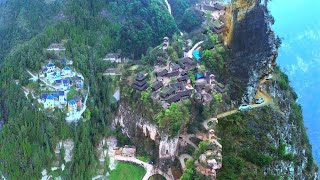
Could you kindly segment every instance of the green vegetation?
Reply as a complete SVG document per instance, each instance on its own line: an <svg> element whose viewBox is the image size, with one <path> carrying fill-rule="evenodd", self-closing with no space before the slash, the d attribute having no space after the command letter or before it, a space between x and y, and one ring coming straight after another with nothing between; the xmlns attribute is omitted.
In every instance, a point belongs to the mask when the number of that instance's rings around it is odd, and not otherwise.
<svg viewBox="0 0 320 180"><path fill-rule="evenodd" d="M217 103L221 103L222 101L222 97L221 93L218 93L214 94L214 101Z"/></svg>
<svg viewBox="0 0 320 180"><path fill-rule="evenodd" d="M67 97L68 102L69 101L73 99L80 94L79 93L78 91L77 91L73 88L68 92Z"/></svg>
<svg viewBox="0 0 320 180"><path fill-rule="evenodd" d="M279 112L274 111L267 107L265 108L247 113L240 113L221 119L218 124L218 136L222 139L223 155L223 165L222 169L218 171L218 179L271 179L278 178L264 173L264 168L269 167L274 161L290 161L295 163L299 162L300 157L298 157L291 153L286 153L286 144L284 143L284 139L279 139L279 144L277 148L273 146L266 134L271 133L277 138L276 130L277 126L273 124L278 124L283 120L278 115ZM292 143L301 147L309 146L307 152L309 168L308 171L315 168L314 163L310 154L312 155L310 146L307 141L304 140L304 137L297 137L300 132L292 132L295 139ZM297 118L293 121L299 121Z"/></svg>
<svg viewBox="0 0 320 180"><path fill-rule="evenodd" d="M157 122L159 125L159 127L165 129L169 131L171 135L175 135L179 133L182 125L188 123L189 121L190 116L189 111L183 104L172 103L168 109L165 109L158 113L155 118Z"/></svg>
<svg viewBox="0 0 320 180"><path fill-rule="evenodd" d="M114 18L120 20L118 21L123 21L119 34L118 40L119 46L125 54L129 55L133 54L137 59L142 54L146 52L147 48L155 46L162 42L163 37L172 35L178 30L174 20L170 15L164 2L159 1L155 0L144 1L136 0L122 0L120 4L116 1L111 0L110 5L111 12L117 16Z"/></svg>
<svg viewBox="0 0 320 180"><path fill-rule="evenodd" d="M196 171L194 167L194 161L193 159L189 159L188 161L187 159L186 165L186 169L184 173L183 174L180 179L183 180L189 180L194 179L194 177L196 173Z"/></svg>
<svg viewBox="0 0 320 180"><path fill-rule="evenodd" d="M146 172L142 167L132 164L128 163L118 162L116 169L111 171L110 174L109 179L112 180L141 180Z"/></svg>
<svg viewBox="0 0 320 180"><path fill-rule="evenodd" d="M182 30L187 31L184 27L185 23L183 23L183 18L185 18L189 15L193 14L195 12L191 12L195 10L190 10L189 8L199 2L197 1L199 0L168 0L171 6L172 12L172 14L176 20L179 28ZM191 27L189 23L187 26L191 28L195 28L193 27ZM192 19L196 18L197 19L199 17L191 17ZM187 14L186 11L189 11ZM197 16L199 15L197 14L196 14ZM198 22L193 22L196 23ZM200 21L201 23L201 20Z"/></svg>
<svg viewBox="0 0 320 180"><path fill-rule="evenodd" d="M109 160L107 158L104 165L100 165L95 149L101 138L114 135L118 138L119 146L133 144L127 136L123 135L119 126L114 130L110 129L117 104L112 102L112 95L119 79L103 75L106 69L116 66L100 60L106 53L121 50L122 54L132 58L139 59L141 54L147 53L142 59L141 64L153 65L158 56L166 58L161 51L153 53L149 47L160 44L164 36L171 37L178 30L173 18L169 14L164 2L155 0L111 0L105 1L97 0L47 1L34 1L23 2L16 0L6 1L7 11L0 11L6 13L7 22L1 25L0 32L1 41L0 59L4 61L0 63L0 120L5 120L6 124L0 132L0 169L8 179L40 179L43 168L50 169L53 162L64 163L61 157L56 157L54 151L59 140L72 139L74 143L73 156L71 162L66 163L66 170L51 172L55 176L60 176L64 179L90 179L97 174L97 170L110 171L107 167ZM224 150L224 167L218 175L220 179L257 179L267 177L263 175L262 168L279 159L300 163L301 158L283 151L285 145L281 144L277 147L268 146L266 134L275 130L269 126L275 124L276 117L271 116L269 110L263 109L262 116L238 114L224 119L218 125ZM91 87L85 115L86 122L82 121L77 124L66 124L65 115L60 111L51 112L39 111L39 105L26 99L24 94L21 90L21 85L33 88L39 87L39 82L30 83L26 69L37 71L50 59L56 63L61 58L66 58L74 61L73 68L82 73L86 80L85 84ZM215 97L215 101L206 106L194 103L172 104L168 109L164 110L154 103L150 97L151 91L137 92L128 86L130 80L120 81L122 103L135 108L131 109L147 119L154 119L162 129L166 130L172 135L176 135L184 125L188 125L188 130L195 131L199 129L202 120L217 114L221 100L220 94ZM214 49L202 51L204 64L208 70L218 74L225 71L225 62L226 54L223 45L216 45L219 37L211 35L209 39L209 44L214 45ZM176 0L171 2L173 13L182 28L186 30L191 30L191 24L197 25L199 17L194 10L188 8L197 0ZM119 163L117 169L111 172L110 179L141 179L145 172L141 167L126 163ZM307 135L304 128L300 105L292 104L293 109L289 121L296 125L302 137L296 134L292 136L297 145L309 147ZM172 45L168 50L171 58L181 57L183 53L182 48L183 42L174 35ZM140 154L144 153L149 154L140 158L154 160L155 142L146 140L141 143L143 147ZM52 43L61 42L65 41L66 52L57 54L45 52L46 48ZM124 76L150 70L138 65L124 65ZM181 179L192 179L199 176L193 166L194 162L187 161L187 170ZM306 152L308 160L307 171L315 168L310 147ZM288 89L288 81L286 76L280 75L279 82L281 89ZM201 154L207 145L203 141L193 156ZM74 97L76 93L71 91L67 99ZM190 16L186 24L181 22ZM20 84L16 85L14 80L19 80ZM194 74L189 73L190 78L194 78ZM252 169L256 169L256 174L252 173ZM262 130L257 133L256 128ZM61 151L61 156L66 152Z"/></svg>
<svg viewBox="0 0 320 180"><path fill-rule="evenodd" d="M200 179L204 179L206 178L195 169L195 159L197 159L199 158L201 154L205 153L210 147L212 144L208 141L201 141L198 146L198 150L197 148L194 152L193 150L193 158L188 160L187 159L186 165L186 169L182 175L180 179L183 180Z"/></svg>
<svg viewBox="0 0 320 180"><path fill-rule="evenodd" d="M224 46L220 44L220 45L215 46L215 48L210 50L205 50L200 54L202 54L202 58L201 59L204 63L209 71L214 72L217 74L224 74L225 70L225 62L226 54ZM213 41L215 41L214 38Z"/></svg>
<svg viewBox="0 0 320 180"><path fill-rule="evenodd" d="M218 175L218 179L239 179L244 178L264 179L263 171L263 167L267 166L275 159L267 153L265 149L267 146L267 139L264 133L271 132L274 127L270 126L265 126L266 122L272 123L274 121L270 115L270 113L266 108L263 112L259 113L259 117L258 120L254 114L258 114L256 113L244 114L246 113L235 114L226 118L221 119L218 124L218 136L221 137L224 156L223 159L223 168L219 171ZM255 130L249 126L249 123L254 123L259 130ZM253 169L252 168L256 169L254 174L252 173ZM251 166L250 164L244 162L250 162Z"/></svg>
<svg viewBox="0 0 320 180"><path fill-rule="evenodd" d="M195 77L195 73L194 75L193 71L188 71L188 74L187 74L190 80L192 85L195 85L195 79L196 81Z"/></svg>
<svg viewBox="0 0 320 180"><path fill-rule="evenodd" d="M281 71L279 67L276 67L275 69L275 73L278 75L278 79L277 77L276 82L278 82L281 89L284 90L289 90L290 85L288 84L290 83L289 80L288 76L282 72Z"/></svg>
<svg viewBox="0 0 320 180"><path fill-rule="evenodd" d="M114 66L101 60L106 53L122 50L123 54L137 58L151 46L159 44L164 36L172 36L177 30L176 25L163 3L154 0L145 2L139 0L111 1L90 0L86 1L75 0L65 2L59 6L53 2L52 6L58 9L53 9L39 1L38 8L35 8L36 1L22 3L18 1L10 1L10 13L15 14L24 19L30 19L30 28L18 30L14 24L4 31L0 30L1 46L16 37L17 41L31 39L14 47L9 54L9 49L18 43L14 42L1 50L1 55L5 55L0 67L0 120L4 119L6 123L0 133L0 169L8 179L27 179L31 177L39 179L44 168L50 169L56 158L54 152L57 142L69 138L75 142L72 161L66 165L68 173L63 172L62 179L89 179L96 175L96 169L102 169L94 150L100 139L113 134L119 138L119 143L130 144L129 140L118 129L114 132L110 129L114 114L114 105L111 99L115 84L119 79L103 76L106 69ZM91 121L81 122L76 126L74 124L68 125L65 121L65 116L61 111L49 112L38 111L37 103L33 106L25 97L20 86L26 86L30 83L26 69L37 72L45 62L50 59L55 62L64 57L74 61L73 68L82 73L86 80L85 84L90 85L90 95L87 104L89 110L85 114L85 118ZM58 54L48 53L44 51L51 43L58 43L65 40L66 52ZM48 23L42 20L49 16L53 17L58 10L65 17L45 27ZM13 13L14 9L24 9L25 13ZM36 23L31 24L35 21L43 23L40 28ZM14 79L21 81L19 86L15 84ZM39 87L38 83L29 85L33 87ZM28 29L32 30L35 25L34 31L29 35ZM70 92L69 100L75 93ZM4 34L9 36L4 39Z"/></svg>
<svg viewBox="0 0 320 180"><path fill-rule="evenodd" d="M149 163L149 162L151 159L151 157L146 154L139 156L137 156L137 160L138 159L144 162Z"/></svg>
<svg viewBox="0 0 320 180"><path fill-rule="evenodd" d="M32 1L24 2L17 0L9 0L11 1L0 2L0 39L1 37L0 46L0 63L10 50L10 49L15 47L17 45L29 40L36 35L42 31L45 26L53 22L54 18L56 18L63 5L60 0L54 1L50 3L46 3L43 1Z"/></svg>
<svg viewBox="0 0 320 180"><path fill-rule="evenodd" d="M182 19L179 25L182 29L188 32L190 32L195 29L199 27L202 23L202 13L198 11L195 9L187 9L184 13L182 17Z"/></svg>

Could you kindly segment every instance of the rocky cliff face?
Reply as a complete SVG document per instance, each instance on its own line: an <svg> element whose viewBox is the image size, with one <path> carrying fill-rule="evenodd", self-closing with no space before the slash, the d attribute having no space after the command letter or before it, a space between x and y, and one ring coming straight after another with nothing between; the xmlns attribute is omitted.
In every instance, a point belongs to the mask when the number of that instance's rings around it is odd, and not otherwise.
<svg viewBox="0 0 320 180"><path fill-rule="evenodd" d="M118 124L122 127L122 132L134 141L134 137L139 137L142 133L145 138L149 138L155 142L158 150L158 155L160 162L163 161L171 160L173 161L176 155L178 147L178 137L169 137L169 135L159 129L158 126L152 123L150 119L147 119L140 115L140 113L136 112L130 107L124 105L120 105L119 110L119 115L115 118L114 124Z"/></svg>
<svg viewBox="0 0 320 180"><path fill-rule="evenodd" d="M275 131L267 133L267 136L274 147L279 147L282 142L285 146L285 153L294 155L294 161L277 160L269 167L264 170L267 172L276 175L280 175L287 174L290 179L317 179L318 175L317 172L317 168L313 161L311 146L308 139L304 125L300 107L295 101L293 89L289 88L289 90L283 90L277 81L265 84L261 87L275 99L279 109L274 108L275 122L274 127Z"/></svg>
<svg viewBox="0 0 320 180"><path fill-rule="evenodd" d="M257 88L259 80L267 71L268 64L273 63L277 56L277 51L275 43L275 37L270 27L272 21L272 17L268 13L264 6L260 5L260 3L255 3L257 4L247 8L239 8L232 4L232 22L231 39L228 45L230 49L230 54L227 64L233 81L237 84L238 88L230 88L235 90L230 93L234 99L239 100L243 94L242 101L245 102L251 102Z"/></svg>
<svg viewBox="0 0 320 180"><path fill-rule="evenodd" d="M267 3L263 5L257 0L253 6L246 8L239 8L234 5L232 7L232 23L231 39L228 45L230 49L230 58L227 63L231 74L231 78L235 83L235 88L230 92L233 99L237 100L242 99L243 103L252 102L262 78L273 71L276 59L278 55L277 50L279 46L279 41L275 36L271 28L273 22L273 18L269 13L266 7ZM272 125L265 124L260 126L270 130L265 132L270 146L280 148L278 147L285 146L285 154L289 154L293 155L293 160L277 158L268 167L264 168L264 173L273 175L277 177L287 177L290 179L317 179L317 168L313 161L312 153L311 149L304 125L300 107L296 104L293 90L289 86L287 90L282 88L276 79L281 78L281 73L277 71L275 81L266 83L261 87L263 91L271 95L275 101L270 107L267 112L257 112L256 115L263 115L261 113L267 113L273 117ZM249 129L253 128L256 133L264 132L254 119L251 121L247 128ZM263 152L267 153L268 149Z"/></svg>

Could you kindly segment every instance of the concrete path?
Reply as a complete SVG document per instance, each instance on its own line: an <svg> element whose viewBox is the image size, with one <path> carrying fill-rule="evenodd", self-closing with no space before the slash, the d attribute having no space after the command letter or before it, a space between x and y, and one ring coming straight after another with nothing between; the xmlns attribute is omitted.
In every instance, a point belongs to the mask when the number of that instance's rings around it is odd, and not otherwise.
<svg viewBox="0 0 320 180"><path fill-rule="evenodd" d="M186 56L187 57L192 58L192 53L197 47L198 49L198 46L202 44L204 41L199 41L201 42L196 43L191 50L189 50Z"/></svg>
<svg viewBox="0 0 320 180"><path fill-rule="evenodd" d="M205 120L202 124L206 130L209 130L210 128L208 124L210 122L216 122L217 123L218 122L217 118L210 118L212 119Z"/></svg>
<svg viewBox="0 0 320 180"><path fill-rule="evenodd" d="M183 154L178 157L181 165L182 167L183 173L185 171L186 167L186 160L191 159L193 159L191 158L193 157L188 154Z"/></svg>
<svg viewBox="0 0 320 180"><path fill-rule="evenodd" d="M44 83L46 83L44 84L56 90L59 90L59 87L56 87L51 85L46 81L41 78L39 80ZM38 80L38 77L33 74L28 70L26 71L33 77L29 79L33 79L33 81L36 77Z"/></svg>
<svg viewBox="0 0 320 180"><path fill-rule="evenodd" d="M134 157L126 157L118 155L115 155L115 160L129 162L136 164L143 167L146 171L146 173L143 178L142 180L147 180L154 175L160 174L168 180L172 180L174 179L172 173L170 169L168 173L169 174L167 174L156 168L150 164L144 162Z"/></svg>
<svg viewBox="0 0 320 180"><path fill-rule="evenodd" d="M253 108L257 108L266 106L272 103L273 102L273 98L270 96L265 92L261 89L261 86L265 83L269 81L265 79L267 78L264 78L264 79L260 81L259 85L255 98L261 98L261 96L264 100L264 102L260 104L253 104L252 102L251 107ZM217 116L218 119L234 114L240 111L237 110L236 108L236 110L232 110L222 113Z"/></svg>
<svg viewBox="0 0 320 180"><path fill-rule="evenodd" d="M229 116L238 112L240 111L236 110L231 110L226 112L225 112L218 115L217 117L218 119Z"/></svg>
<svg viewBox="0 0 320 180"><path fill-rule="evenodd" d="M86 104L88 97L90 89L89 85L88 87L88 91L84 101L83 106L81 110L82 111L80 111L73 115L67 116L66 119L67 122L71 122L79 120L82 116L82 115L85 111L87 107Z"/></svg>
<svg viewBox="0 0 320 180"><path fill-rule="evenodd" d="M190 139L190 138L195 137L197 137L193 134L189 134L183 135L184 134L180 135L180 139L179 139L181 146L187 146L188 144L192 146L196 149L198 149L198 146L195 145Z"/></svg>
<svg viewBox="0 0 320 180"><path fill-rule="evenodd" d="M170 14L171 15L172 15L171 6L168 1L169 0L165 0L165 2L168 8L168 10Z"/></svg>

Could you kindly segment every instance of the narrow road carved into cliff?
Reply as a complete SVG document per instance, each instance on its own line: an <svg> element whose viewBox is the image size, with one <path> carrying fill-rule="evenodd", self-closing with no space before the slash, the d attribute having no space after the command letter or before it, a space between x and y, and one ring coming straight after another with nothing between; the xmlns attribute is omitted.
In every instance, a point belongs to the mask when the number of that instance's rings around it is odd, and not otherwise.
<svg viewBox="0 0 320 180"><path fill-rule="evenodd" d="M273 102L273 98L265 92L261 88L263 84L269 81L265 77L264 79L260 81L257 92L255 98L263 98L264 100L264 102L260 104L256 104L252 103L251 106L253 108L257 108L266 106L272 103ZM238 112L240 111L238 109L234 109L234 110L227 111L217 115L218 120L219 119L229 116Z"/></svg>

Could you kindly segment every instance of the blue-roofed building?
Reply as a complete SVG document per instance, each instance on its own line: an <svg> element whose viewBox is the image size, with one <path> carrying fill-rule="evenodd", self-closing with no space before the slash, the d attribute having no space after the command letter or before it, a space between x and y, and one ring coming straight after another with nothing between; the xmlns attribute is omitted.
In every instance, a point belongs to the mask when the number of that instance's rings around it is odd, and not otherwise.
<svg viewBox="0 0 320 180"><path fill-rule="evenodd" d="M54 106L58 107L60 104L59 99L59 95L56 93L52 93L52 95L54 99Z"/></svg>
<svg viewBox="0 0 320 180"><path fill-rule="evenodd" d="M66 62L65 58L61 58L60 61L61 63L66 64Z"/></svg>
<svg viewBox="0 0 320 180"><path fill-rule="evenodd" d="M62 73L62 75L67 76L71 76L72 74L70 67L66 66L67 67L63 68Z"/></svg>
<svg viewBox="0 0 320 180"><path fill-rule="evenodd" d="M49 63L48 62L47 67L53 67L56 66L52 63Z"/></svg>
<svg viewBox="0 0 320 180"><path fill-rule="evenodd" d="M82 76L75 75L77 76L76 77L75 79L76 79L75 83L76 89L82 89L84 86L84 81Z"/></svg>
<svg viewBox="0 0 320 180"><path fill-rule="evenodd" d="M65 104L66 102L65 98L66 100L65 96L65 92L64 91L60 91L58 92L59 96L59 101L61 104Z"/></svg>
<svg viewBox="0 0 320 180"><path fill-rule="evenodd" d="M41 99L44 103L47 98L48 94L41 94Z"/></svg>
<svg viewBox="0 0 320 180"><path fill-rule="evenodd" d="M71 70L70 67L66 66L63 70Z"/></svg>
<svg viewBox="0 0 320 180"><path fill-rule="evenodd" d="M45 102L44 103L44 108L46 109L50 108L50 109L54 108L54 97L52 95L48 95L46 98Z"/></svg>
<svg viewBox="0 0 320 180"><path fill-rule="evenodd" d="M65 94L65 92L63 91L59 91L59 96L64 96Z"/></svg>
<svg viewBox="0 0 320 180"><path fill-rule="evenodd" d="M56 93L53 93L51 94L54 99L58 98L60 96Z"/></svg>
<svg viewBox="0 0 320 180"><path fill-rule="evenodd" d="M65 86L69 86L70 84L70 83L69 79L64 79L63 82L64 87Z"/></svg>
<svg viewBox="0 0 320 180"><path fill-rule="evenodd" d="M74 100L70 100L69 103L69 105L75 105L76 103L76 101Z"/></svg>
<svg viewBox="0 0 320 180"><path fill-rule="evenodd" d="M51 95L48 95L47 98L47 100L53 100L55 98Z"/></svg>
<svg viewBox="0 0 320 180"><path fill-rule="evenodd" d="M201 57L200 56L200 51L198 50L194 50L192 53L192 54L196 59L197 60L199 61Z"/></svg>
<svg viewBox="0 0 320 180"><path fill-rule="evenodd" d="M46 66L47 70L47 72L53 72L55 69L55 65L53 63L49 62Z"/></svg>
<svg viewBox="0 0 320 180"><path fill-rule="evenodd" d="M61 85L62 81L63 80L59 79L54 82L58 85Z"/></svg>

